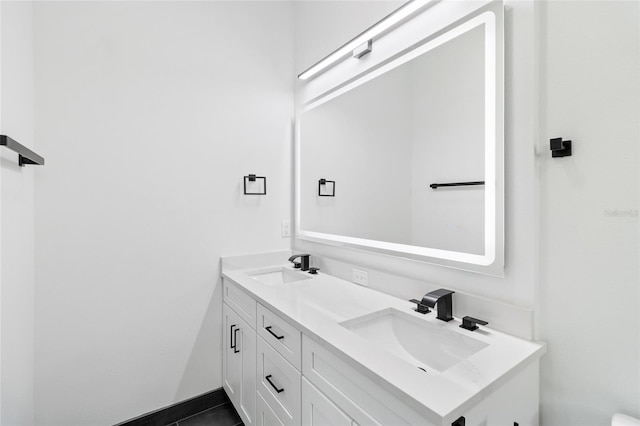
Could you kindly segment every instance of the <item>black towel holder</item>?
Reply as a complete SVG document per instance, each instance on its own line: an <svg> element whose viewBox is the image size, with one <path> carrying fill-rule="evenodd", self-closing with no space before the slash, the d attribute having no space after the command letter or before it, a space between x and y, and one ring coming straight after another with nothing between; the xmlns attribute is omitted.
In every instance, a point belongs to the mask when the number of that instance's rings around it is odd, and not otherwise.
<svg viewBox="0 0 640 426"><path fill-rule="evenodd" d="M9 149L17 153L18 153L18 163L21 168L25 165L44 165L44 158L29 149L8 136L4 135L0 135L0 146L5 146Z"/></svg>
<svg viewBox="0 0 640 426"><path fill-rule="evenodd" d="M335 181L322 178L318 180L318 196L325 197L335 197ZM322 188L324 187L322 186L327 186L327 184L331 184L331 192L327 193L323 193Z"/></svg>
<svg viewBox="0 0 640 426"><path fill-rule="evenodd" d="M431 189L436 189L440 187L448 187L469 186L475 186L484 185L486 181L474 181L470 182L466 182L444 183L434 183L430 184Z"/></svg>
<svg viewBox="0 0 640 426"><path fill-rule="evenodd" d="M266 185L267 181L265 176L257 176L254 174L248 174L246 177L245 175L243 180L244 188L244 194L247 195L266 195ZM247 182L255 182L262 179L263 183L262 192L252 192L248 190L248 186Z"/></svg>

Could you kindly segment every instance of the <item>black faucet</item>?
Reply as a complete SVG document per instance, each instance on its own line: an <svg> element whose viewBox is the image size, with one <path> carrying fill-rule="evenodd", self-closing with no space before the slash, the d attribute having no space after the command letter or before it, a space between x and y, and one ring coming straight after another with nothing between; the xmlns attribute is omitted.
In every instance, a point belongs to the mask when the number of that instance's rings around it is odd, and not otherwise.
<svg viewBox="0 0 640 426"><path fill-rule="evenodd" d="M420 304L435 308L437 304L437 318L444 321L450 321L453 319L452 310L452 294L456 292L446 289L439 289L424 295Z"/></svg>
<svg viewBox="0 0 640 426"><path fill-rule="evenodd" d="M292 256L291 256L288 260L293 263L295 268L299 268L303 271L308 271L310 266L310 255L308 254L296 254ZM298 258L302 259L299 263L294 261Z"/></svg>

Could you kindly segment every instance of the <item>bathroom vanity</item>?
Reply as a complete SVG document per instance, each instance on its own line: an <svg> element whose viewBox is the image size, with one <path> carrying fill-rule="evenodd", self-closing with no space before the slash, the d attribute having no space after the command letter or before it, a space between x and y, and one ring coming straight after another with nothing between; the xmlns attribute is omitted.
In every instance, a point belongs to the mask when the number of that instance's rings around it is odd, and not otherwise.
<svg viewBox="0 0 640 426"><path fill-rule="evenodd" d="M376 256L391 256L429 264L503 277L504 255L504 5L501 1L447 2L421 0L404 3L398 10L299 75L301 104L297 110L295 154L295 247L348 249ZM508 335L489 326L471 330L462 328L460 319L420 313L413 303L320 272L317 276L294 269L285 256L263 255L223 259L224 387L246 425L458 425L538 425L538 361L546 346ZM351 56L350 44L360 39Z"/></svg>
<svg viewBox="0 0 640 426"><path fill-rule="evenodd" d="M545 345L516 338L487 327L471 331L463 329L459 318L446 322L438 320L434 311L425 315L415 312L415 304L321 273L312 275L293 268L284 256L280 262L272 255L251 256L222 260L223 282L223 386L246 425L538 425L538 359L545 351Z"/></svg>

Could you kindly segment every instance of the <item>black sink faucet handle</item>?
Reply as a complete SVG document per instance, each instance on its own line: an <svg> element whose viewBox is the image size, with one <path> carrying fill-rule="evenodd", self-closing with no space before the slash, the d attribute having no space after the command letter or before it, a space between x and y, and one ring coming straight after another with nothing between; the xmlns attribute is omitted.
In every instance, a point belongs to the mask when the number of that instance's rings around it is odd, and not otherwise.
<svg viewBox="0 0 640 426"><path fill-rule="evenodd" d="M310 266L310 254L293 254L288 260L294 264L294 267L299 267L295 264L299 263L294 261L298 258L300 258L300 269L303 271L308 271Z"/></svg>
<svg viewBox="0 0 640 426"><path fill-rule="evenodd" d="M416 303L417 305L415 311L422 314L426 314L430 312L431 312L428 306L423 304L422 303L422 302L416 299L410 299L409 302Z"/></svg>
<svg viewBox="0 0 640 426"><path fill-rule="evenodd" d="M478 329L478 325L480 325L484 326L488 325L488 322L483 320L478 319L468 316L464 316L466 317L463 317L462 323L459 327L472 331Z"/></svg>

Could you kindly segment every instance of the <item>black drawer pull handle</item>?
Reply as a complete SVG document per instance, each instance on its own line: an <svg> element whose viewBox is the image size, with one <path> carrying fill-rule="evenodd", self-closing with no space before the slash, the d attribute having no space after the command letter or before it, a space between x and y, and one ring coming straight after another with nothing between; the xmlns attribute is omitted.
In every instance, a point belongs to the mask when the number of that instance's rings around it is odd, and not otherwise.
<svg viewBox="0 0 640 426"><path fill-rule="evenodd" d="M236 325L234 324L230 326L230 335L229 333L230 339L230 348L235 349L234 338L234 327L236 327Z"/></svg>
<svg viewBox="0 0 640 426"><path fill-rule="evenodd" d="M284 389L278 389L270 379L273 376L271 375L267 375L265 378L274 389L277 393L280 393L284 391Z"/></svg>
<svg viewBox="0 0 640 426"><path fill-rule="evenodd" d="M235 343L233 347L234 351L234 353L239 353L240 351L241 350L237 349L237 332L241 329L237 328L234 331L234 339Z"/></svg>
<svg viewBox="0 0 640 426"><path fill-rule="evenodd" d="M264 328L273 336L277 339L279 340L284 338L286 336L279 336L272 331L271 332L271 327L273 326L268 326Z"/></svg>

